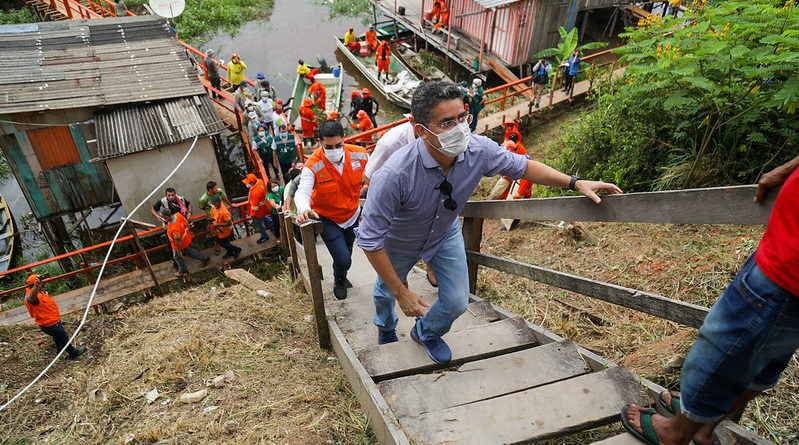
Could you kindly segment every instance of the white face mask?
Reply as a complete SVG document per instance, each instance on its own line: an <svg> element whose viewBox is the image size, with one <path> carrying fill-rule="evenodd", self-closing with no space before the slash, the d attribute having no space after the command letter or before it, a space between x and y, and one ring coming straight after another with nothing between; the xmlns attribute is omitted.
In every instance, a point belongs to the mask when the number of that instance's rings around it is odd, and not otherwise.
<svg viewBox="0 0 799 445"><path fill-rule="evenodd" d="M277 186L273 186L275 187L272 187L271 191L277 193L279 191L279 187Z"/></svg>
<svg viewBox="0 0 799 445"><path fill-rule="evenodd" d="M324 149L324 155L330 162L335 163L340 163L344 156L344 150L342 146L341 148L329 149Z"/></svg>
<svg viewBox="0 0 799 445"><path fill-rule="evenodd" d="M456 157L467 150L470 133L468 121L457 125L449 130L436 136L442 148L437 148L441 153L449 157Z"/></svg>
<svg viewBox="0 0 799 445"><path fill-rule="evenodd" d="M265 136L265 132L258 132L258 136L261 138L264 138Z"/></svg>

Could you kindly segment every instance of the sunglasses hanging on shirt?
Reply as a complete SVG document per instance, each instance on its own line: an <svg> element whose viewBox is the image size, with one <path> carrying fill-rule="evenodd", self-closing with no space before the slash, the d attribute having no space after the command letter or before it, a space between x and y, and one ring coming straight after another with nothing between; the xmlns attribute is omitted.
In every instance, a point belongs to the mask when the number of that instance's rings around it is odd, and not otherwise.
<svg viewBox="0 0 799 445"><path fill-rule="evenodd" d="M451 184L445 178L442 183L438 185L435 189L439 190L442 194L447 196L443 203L444 207L448 210L453 211L457 208L457 203L452 197L452 193L453 189Z"/></svg>

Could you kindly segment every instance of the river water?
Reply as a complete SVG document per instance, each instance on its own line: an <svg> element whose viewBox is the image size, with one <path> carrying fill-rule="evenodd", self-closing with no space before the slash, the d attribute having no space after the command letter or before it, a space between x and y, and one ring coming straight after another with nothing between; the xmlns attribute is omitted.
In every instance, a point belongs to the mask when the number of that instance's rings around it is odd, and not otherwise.
<svg viewBox="0 0 799 445"><path fill-rule="evenodd" d="M207 45L199 49L214 48L217 57L228 61L232 53L237 52L249 67L245 73L248 78L255 79L257 72L263 72L284 102L291 96L296 74L297 59L304 59L307 64L316 64L316 54L322 55L330 65L341 62L343 70L342 110L349 110L349 93L353 90L371 86L357 71L344 56L336 51L334 36L343 36L349 26L354 26L356 34L360 34L367 28L360 17L330 17L330 8L316 0L275 0L272 14L268 19L247 22L235 36L220 31L210 38ZM8 202L18 230L21 234L21 244L14 249L22 253L25 263L35 261L37 256L52 254L38 228L29 206L14 176L0 182L0 191ZM401 118L402 111L375 93L375 97L380 103L380 111L377 116L378 126ZM94 210L88 220L90 227L97 227L110 212L106 207ZM121 208L112 216L111 221L126 216ZM73 240L74 247L79 247L79 242ZM371 10L368 18L372 19Z"/></svg>
<svg viewBox="0 0 799 445"><path fill-rule="evenodd" d="M214 48L217 57L228 62L232 53L238 53L247 66L245 75L254 81L257 72L263 72L280 98L285 102L293 93L292 89L296 78L297 60L302 59L309 65L316 65L316 55L322 55L330 66L337 61L342 63L343 75L342 110L349 111L349 95L352 90L371 86L336 48L334 36L343 36L349 26L353 26L357 36L365 31L366 26L360 17L330 17L330 8L316 0L276 0L270 19L247 22L234 37L219 31L203 49ZM381 104L377 118L379 126L401 118L402 111L376 93L375 97ZM368 18L372 19L371 10ZM378 20L383 20L378 14Z"/></svg>

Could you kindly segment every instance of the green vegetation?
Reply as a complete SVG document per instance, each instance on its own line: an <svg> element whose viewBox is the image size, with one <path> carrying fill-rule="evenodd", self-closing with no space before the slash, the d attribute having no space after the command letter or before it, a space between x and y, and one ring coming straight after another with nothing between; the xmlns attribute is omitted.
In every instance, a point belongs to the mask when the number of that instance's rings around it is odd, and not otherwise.
<svg viewBox="0 0 799 445"><path fill-rule="evenodd" d="M241 26L248 21L269 18L274 4L274 0L194 0L186 3L186 10L172 22L178 31L180 39L195 44L199 44L203 42L213 33L220 29L232 35L236 34ZM148 0L130 0L125 2L128 7L134 11L138 10L138 6L145 4Z"/></svg>
<svg viewBox="0 0 799 445"><path fill-rule="evenodd" d="M353 17L359 17L363 23L367 23L372 20L372 8L369 0L321 0L317 3L329 6L330 10L330 17L346 16Z"/></svg>
<svg viewBox="0 0 799 445"><path fill-rule="evenodd" d="M595 179L614 181L627 191L679 188L754 182L762 172L794 156L798 140L799 121L794 114L799 104L799 13L794 1L762 0L714 2L698 2L681 18L642 20L637 28L628 28L625 35L629 43L621 50L623 62L630 63L623 78L603 86L597 90L595 111L582 117L562 140L565 150L558 167Z"/></svg>
<svg viewBox="0 0 799 445"><path fill-rule="evenodd" d="M561 37L561 41L556 48L552 48L546 49L536 54L536 57L547 57L556 56L559 64L568 59L576 48L581 52L601 48L607 46L607 43L603 42L593 42L581 45L578 46L578 28L573 28L567 33L563 27L559 27L558 31Z"/></svg>
<svg viewBox="0 0 799 445"><path fill-rule="evenodd" d="M0 25L17 24L28 23L32 23L36 21L36 19L32 11L28 8L24 8L20 9L16 9L4 10L0 11Z"/></svg>

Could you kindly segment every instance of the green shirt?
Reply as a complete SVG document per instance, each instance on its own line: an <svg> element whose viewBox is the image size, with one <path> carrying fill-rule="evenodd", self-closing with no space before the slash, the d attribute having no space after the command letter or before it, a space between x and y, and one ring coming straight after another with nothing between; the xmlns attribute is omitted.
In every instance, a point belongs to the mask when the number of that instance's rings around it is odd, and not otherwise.
<svg viewBox="0 0 799 445"><path fill-rule="evenodd" d="M283 133L283 136L287 136L285 142L279 134L274 138L277 154L278 162L282 164L290 164L296 160L296 141L293 134L289 133Z"/></svg>
<svg viewBox="0 0 799 445"><path fill-rule="evenodd" d="M277 193L270 191L267 194L267 201L274 200L276 204L282 204L282 199L284 187L279 187L279 191ZM277 218L278 210L273 207L271 209L271 214Z"/></svg>
<svg viewBox="0 0 799 445"><path fill-rule="evenodd" d="M206 191L199 199L198 203L199 207L207 213L210 218L210 213L211 207L209 204L210 198L213 196L218 196L223 203L228 199L225 193L221 188L217 188L217 192L213 195L209 195Z"/></svg>
<svg viewBox="0 0 799 445"><path fill-rule="evenodd" d="M272 139L269 133L266 133L265 137L262 139L256 134L253 139L258 153L262 160L264 164L270 164L273 162L272 147Z"/></svg>

